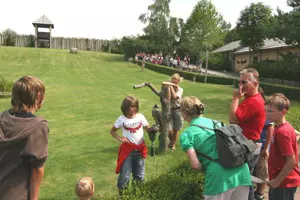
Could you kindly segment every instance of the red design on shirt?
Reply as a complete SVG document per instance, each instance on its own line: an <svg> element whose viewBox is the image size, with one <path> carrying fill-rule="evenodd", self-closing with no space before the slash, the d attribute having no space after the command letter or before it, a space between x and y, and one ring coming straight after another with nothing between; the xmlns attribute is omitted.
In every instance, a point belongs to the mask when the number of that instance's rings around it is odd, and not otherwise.
<svg viewBox="0 0 300 200"><path fill-rule="evenodd" d="M124 123L123 124L124 129L130 132L131 133L136 133L142 126L142 121L140 121L140 124L136 127L130 128L132 127L126 127Z"/></svg>

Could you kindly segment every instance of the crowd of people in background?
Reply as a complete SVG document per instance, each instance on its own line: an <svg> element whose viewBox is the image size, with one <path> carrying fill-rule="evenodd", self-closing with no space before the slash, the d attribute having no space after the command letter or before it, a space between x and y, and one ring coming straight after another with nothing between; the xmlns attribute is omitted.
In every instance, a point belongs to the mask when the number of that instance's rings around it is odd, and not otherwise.
<svg viewBox="0 0 300 200"><path fill-rule="evenodd" d="M138 52L140 53L136 53L135 58L136 61L140 61L147 62L154 64L162 65L180 69L185 70L187 70L197 72L201 72L202 63L201 58L199 61L196 66L191 64L191 60L189 55L186 55L182 57L176 54L172 56L169 54L168 54L164 56L163 55L162 53L156 53L152 54L143 52Z"/></svg>

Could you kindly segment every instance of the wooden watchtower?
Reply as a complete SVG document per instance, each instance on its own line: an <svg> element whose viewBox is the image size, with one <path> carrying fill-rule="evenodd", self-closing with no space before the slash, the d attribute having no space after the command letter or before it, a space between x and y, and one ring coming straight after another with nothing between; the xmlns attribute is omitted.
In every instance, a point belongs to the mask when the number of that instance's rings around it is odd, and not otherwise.
<svg viewBox="0 0 300 200"><path fill-rule="evenodd" d="M51 32L53 28L54 30L54 24L44 15L42 16L34 22L32 23L35 28L35 47L38 48L51 48ZM49 28L49 32L45 32L39 31L38 27L39 28Z"/></svg>

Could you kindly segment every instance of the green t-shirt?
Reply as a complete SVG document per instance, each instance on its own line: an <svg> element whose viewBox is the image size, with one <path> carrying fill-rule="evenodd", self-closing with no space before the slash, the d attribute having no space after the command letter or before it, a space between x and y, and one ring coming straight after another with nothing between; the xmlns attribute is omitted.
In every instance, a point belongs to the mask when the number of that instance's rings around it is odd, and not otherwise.
<svg viewBox="0 0 300 200"><path fill-rule="evenodd" d="M198 160L202 163L203 169L205 173L205 178L204 195L213 196L224 192L231 188L234 188L240 186L251 186L251 180L250 173L247 163L237 168L227 169L223 168L220 164L208 160L202 156L198 155ZM184 130L180 137L181 148L182 148L184 152L188 151L189 149L193 149L213 158L214 159L218 158L216 147L216 140L215 133L210 130L205 130L195 126L190 126ZM200 117L192 120L189 124L196 124L210 128L213 128L213 124L212 120L204 117Z"/></svg>

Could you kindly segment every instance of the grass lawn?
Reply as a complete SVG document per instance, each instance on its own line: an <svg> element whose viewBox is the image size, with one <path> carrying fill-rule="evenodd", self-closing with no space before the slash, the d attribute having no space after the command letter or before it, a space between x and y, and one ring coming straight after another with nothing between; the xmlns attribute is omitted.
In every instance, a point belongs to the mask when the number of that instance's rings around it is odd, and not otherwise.
<svg viewBox="0 0 300 200"><path fill-rule="evenodd" d="M45 117L49 122L50 131L49 140L49 156L46 166L45 176L41 190L40 199L75 199L74 189L76 181L82 176L93 176L96 186L96 196L114 195L117 191L116 186L117 175L114 173L119 143L109 133L111 127L121 113L120 106L123 99L126 95L134 95L140 100L140 112L144 114L150 123L154 122L151 116L152 105L159 103L159 99L147 88L133 90L132 85L148 81L160 88L160 81L169 80L168 76L148 70L141 72L140 68L131 63L123 61L123 56L94 52L81 52L77 54L71 54L66 50L0 47L0 76L13 80L25 75L32 75L41 79L46 84L46 99L43 107L37 114ZM233 88L229 86L195 83L184 80L181 85L184 89L184 95L193 95L199 97L205 105L205 116L228 122L228 114ZM154 178L164 173L171 167L175 166L186 157L180 149L178 144L178 150L154 157L149 156L146 160L146 179ZM300 129L300 103L293 101L288 119L294 127ZM10 99L0 99L0 109L4 110L10 107ZM150 144L147 137L146 143Z"/></svg>

